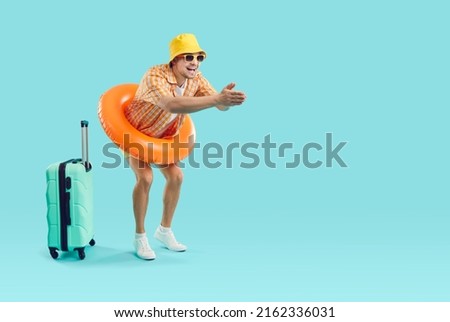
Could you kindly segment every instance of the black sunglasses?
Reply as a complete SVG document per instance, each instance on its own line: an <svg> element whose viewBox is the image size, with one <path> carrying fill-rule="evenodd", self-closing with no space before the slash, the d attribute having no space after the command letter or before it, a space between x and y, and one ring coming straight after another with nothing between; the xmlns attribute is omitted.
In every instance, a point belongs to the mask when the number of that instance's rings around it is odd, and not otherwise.
<svg viewBox="0 0 450 322"><path fill-rule="evenodd" d="M196 58L198 62L202 62L205 58L205 55L203 54L196 54L198 55L190 54L185 54L181 56L183 56L185 61L187 62L191 62Z"/></svg>

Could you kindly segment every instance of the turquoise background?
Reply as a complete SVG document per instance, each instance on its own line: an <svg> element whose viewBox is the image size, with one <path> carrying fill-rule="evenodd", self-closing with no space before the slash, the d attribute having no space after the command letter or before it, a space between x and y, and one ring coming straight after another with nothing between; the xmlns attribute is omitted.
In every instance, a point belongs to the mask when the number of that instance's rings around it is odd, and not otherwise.
<svg viewBox="0 0 450 322"><path fill-rule="evenodd" d="M2 123L1 227L0 301L450 301L449 167L448 128L450 95L449 4L445 1L268 1L255 3L231 0L226 2L190 1L12 1L0 3ZM178 238L189 246L187 253L171 253L149 238L159 258L151 263L135 258L132 246L134 228L130 194L135 180L131 171L123 166L106 170L100 164L112 161L104 156L101 148L109 142L98 122L96 111L99 95L117 83L137 83L149 66L167 62L169 40L182 32L194 32L209 56L200 69L218 90L233 80L249 96L246 103L225 113L213 109L193 114L200 143L219 142L225 146L233 142L261 142L268 133L276 144L291 142L295 148L286 157L301 152L303 145L312 141L324 145L326 132L333 133L333 142L348 141L340 154L349 167L285 169L286 158L280 158L272 151L276 170L261 164L256 169L242 169L235 165L245 158L234 153L234 168L186 167L182 195L173 226ZM81 155L79 120L90 120L90 157L94 165L96 246L87 250L86 260L80 262L74 254L65 254L55 262L49 255L46 242L45 168L51 163ZM160 219L163 177L156 171L146 228L151 237ZM322 150L311 155L313 161L325 157Z"/></svg>

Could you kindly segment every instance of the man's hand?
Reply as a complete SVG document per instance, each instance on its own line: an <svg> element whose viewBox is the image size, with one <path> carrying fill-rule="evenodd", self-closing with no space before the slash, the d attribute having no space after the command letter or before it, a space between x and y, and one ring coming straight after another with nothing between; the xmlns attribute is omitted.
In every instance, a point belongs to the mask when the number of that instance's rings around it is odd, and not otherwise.
<svg viewBox="0 0 450 322"><path fill-rule="evenodd" d="M223 89L219 95L219 102L216 106L219 110L224 111L228 110L230 108L229 107L233 106L240 105L245 101L246 97L244 92L238 91L233 90L236 84L235 83L231 83L226 86Z"/></svg>

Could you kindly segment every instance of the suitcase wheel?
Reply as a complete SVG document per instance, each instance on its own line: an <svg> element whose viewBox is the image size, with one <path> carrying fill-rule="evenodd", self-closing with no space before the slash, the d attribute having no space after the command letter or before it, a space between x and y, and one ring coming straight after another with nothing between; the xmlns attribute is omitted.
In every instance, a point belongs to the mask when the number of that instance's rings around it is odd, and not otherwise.
<svg viewBox="0 0 450 322"><path fill-rule="evenodd" d="M59 255L57 251L58 250L51 248L53 249L49 249L51 257L54 259L57 259Z"/></svg>
<svg viewBox="0 0 450 322"><path fill-rule="evenodd" d="M96 240L92 239L91 240L89 243L90 246L94 246L95 245L95 241Z"/></svg>
<svg viewBox="0 0 450 322"><path fill-rule="evenodd" d="M85 257L85 253L84 248L82 249L78 249L78 253L80 260L83 260Z"/></svg>

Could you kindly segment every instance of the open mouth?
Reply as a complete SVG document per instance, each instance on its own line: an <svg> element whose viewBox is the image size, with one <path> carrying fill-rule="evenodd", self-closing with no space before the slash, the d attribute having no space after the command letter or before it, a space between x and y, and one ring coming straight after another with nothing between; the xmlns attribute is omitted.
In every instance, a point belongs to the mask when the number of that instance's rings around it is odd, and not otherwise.
<svg viewBox="0 0 450 322"><path fill-rule="evenodd" d="M187 70L191 72L195 72L196 70L196 68L191 68L187 67Z"/></svg>

